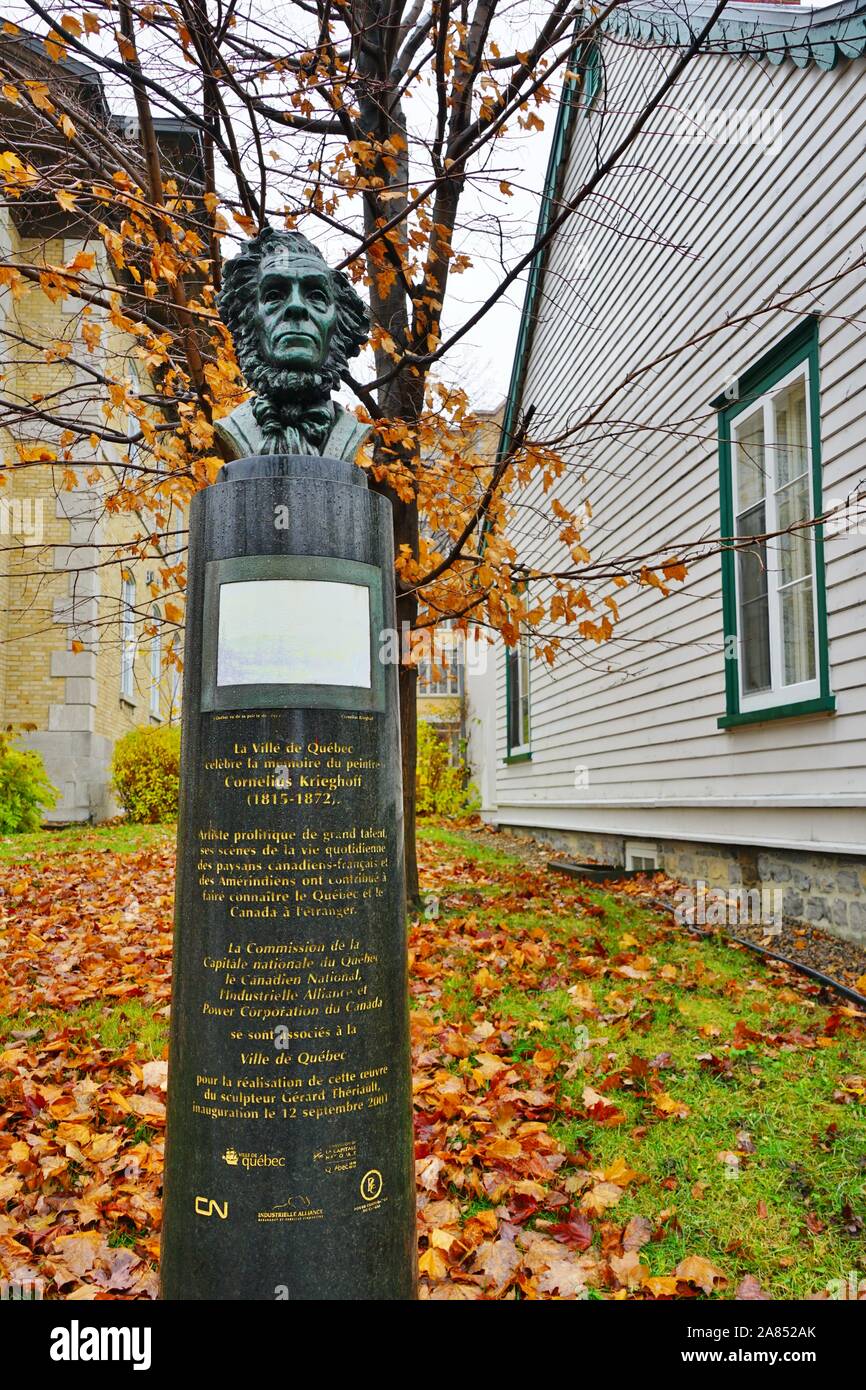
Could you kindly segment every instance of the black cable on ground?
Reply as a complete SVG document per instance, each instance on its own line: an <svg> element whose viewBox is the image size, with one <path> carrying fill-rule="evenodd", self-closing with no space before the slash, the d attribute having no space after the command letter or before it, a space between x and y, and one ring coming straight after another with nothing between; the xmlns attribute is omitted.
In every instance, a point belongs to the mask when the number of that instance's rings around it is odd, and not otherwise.
<svg viewBox="0 0 866 1390"><path fill-rule="evenodd" d="M725 932L722 938L741 945L749 950L766 958L780 962L834 990L856 1004L866 1008L866 997L835 979L808 965L772 951L749 939ZM715 939L716 933L704 930L691 923L684 923L689 931L705 939ZM652 899L653 906L675 916L673 906L661 899Z"/></svg>
<svg viewBox="0 0 866 1390"><path fill-rule="evenodd" d="M866 997L835 979L801 962L771 951L755 942L732 933L725 933L723 939L734 942L759 955L782 963L832 989L854 1003L866 1009ZM567 861L553 861L548 862L548 869L564 873L571 877L578 878L585 877L574 870L579 866L573 866ZM683 923L691 933L705 939L714 939L717 934L702 929L691 923ZM661 899L650 899L651 905L669 914L676 916L673 906ZM615 884L617 877L625 876L614 870L606 881ZM636 876L635 871L629 871L628 877ZM600 882L589 875L585 875L591 881Z"/></svg>

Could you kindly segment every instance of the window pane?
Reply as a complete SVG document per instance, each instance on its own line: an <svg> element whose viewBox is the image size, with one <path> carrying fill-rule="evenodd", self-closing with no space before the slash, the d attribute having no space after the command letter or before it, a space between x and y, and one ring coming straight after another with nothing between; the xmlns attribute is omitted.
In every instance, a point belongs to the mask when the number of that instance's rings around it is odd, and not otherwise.
<svg viewBox="0 0 866 1390"><path fill-rule="evenodd" d="M811 575L812 571L812 528L805 528L779 537L780 555L780 584L784 585ZM777 498L779 530L783 530L798 521L807 519L811 513L808 476L804 475L780 491Z"/></svg>
<svg viewBox="0 0 866 1390"><path fill-rule="evenodd" d="M801 377L777 395L774 400L776 443L776 456L775 465L776 484L780 487L803 474L808 468L805 379Z"/></svg>
<svg viewBox="0 0 866 1390"><path fill-rule="evenodd" d="M759 410L742 423L736 425L737 489L737 510L744 511L765 496L765 480L764 435L763 412Z"/></svg>
<svg viewBox="0 0 866 1390"><path fill-rule="evenodd" d="M820 480L814 474L810 434L817 381L811 377L811 359L804 353L781 382L767 375L762 383L755 382L745 407L734 407L728 416L730 436L729 501L733 501L732 529L739 542L735 563L725 568L726 581L735 576L737 646L740 690L746 710L790 703L818 691L818 670L816 602L824 600L817 588L814 491L820 492ZM725 590L728 605L734 596ZM762 539L771 529L772 539Z"/></svg>
<svg viewBox="0 0 866 1390"><path fill-rule="evenodd" d="M816 674L812 580L808 579L781 592L784 676L784 685L790 685L815 679Z"/></svg>
<svg viewBox="0 0 866 1390"><path fill-rule="evenodd" d="M529 679L530 645L528 638L522 637L520 645L520 688L521 710L521 743L527 747L530 741L529 718Z"/></svg>
<svg viewBox="0 0 866 1390"><path fill-rule="evenodd" d="M529 669L530 651L529 642L524 636L520 643L520 678L521 696L526 696L528 692L529 678Z"/></svg>
<svg viewBox="0 0 866 1390"><path fill-rule="evenodd" d="M151 683L150 698L150 710L153 715L158 716L160 711L161 651L161 637L158 629L151 639L150 668Z"/></svg>
<svg viewBox="0 0 866 1390"><path fill-rule="evenodd" d="M457 649L453 647L448 652L437 653L433 659L425 657L418 662L418 694L426 696L439 695L460 695L460 675Z"/></svg>
<svg viewBox="0 0 866 1390"><path fill-rule="evenodd" d="M529 668L530 646L526 637L521 636L515 649L508 651L506 659L508 664L508 705L507 716L509 749L523 748L529 745Z"/></svg>
<svg viewBox="0 0 866 1390"><path fill-rule="evenodd" d="M135 585L133 580L124 579L122 586L121 655L121 694L132 699L134 687L134 670L136 639L135 634Z"/></svg>
<svg viewBox="0 0 866 1390"><path fill-rule="evenodd" d="M743 606L740 611L741 637L740 647L741 655L743 693L750 694L770 689L771 684L768 606L766 596Z"/></svg>
<svg viewBox="0 0 866 1390"><path fill-rule="evenodd" d="M509 749L519 746L520 742L519 731L519 697L518 654L517 649L508 649L506 653L507 687L507 741Z"/></svg>
<svg viewBox="0 0 866 1390"><path fill-rule="evenodd" d="M746 603L766 595L767 587L766 544L762 541L738 552L739 582L741 603ZM760 536L766 531L765 508L763 503L737 518L737 537Z"/></svg>
<svg viewBox="0 0 866 1390"><path fill-rule="evenodd" d="M769 624L769 610L767 592L766 544L759 542L738 554L740 605L740 646L743 692L749 694L770 688L771 682ZM739 517L737 521L737 536L761 535L766 530L765 507L762 503Z"/></svg>
<svg viewBox="0 0 866 1390"><path fill-rule="evenodd" d="M182 690L182 680L181 673L172 662L170 668L170 699L169 718L174 721L179 714ZM179 658L179 644L176 637L172 637L170 647L173 658Z"/></svg>

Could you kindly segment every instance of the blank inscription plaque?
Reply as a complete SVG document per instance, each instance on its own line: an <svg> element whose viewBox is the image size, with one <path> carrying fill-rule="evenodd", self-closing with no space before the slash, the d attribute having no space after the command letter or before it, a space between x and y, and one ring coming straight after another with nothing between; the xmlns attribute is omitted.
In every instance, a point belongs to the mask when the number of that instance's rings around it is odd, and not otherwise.
<svg viewBox="0 0 866 1390"><path fill-rule="evenodd" d="M385 669L379 655L383 623L381 571L368 564L336 557L268 555L223 558L205 564L203 621L201 710L238 710L256 708L336 708L361 711L382 711L385 699Z"/></svg>
<svg viewBox="0 0 866 1390"><path fill-rule="evenodd" d="M370 616L370 589L364 585L297 579L279 579L226 583L220 585L217 655L217 686L302 685L371 687Z"/></svg>

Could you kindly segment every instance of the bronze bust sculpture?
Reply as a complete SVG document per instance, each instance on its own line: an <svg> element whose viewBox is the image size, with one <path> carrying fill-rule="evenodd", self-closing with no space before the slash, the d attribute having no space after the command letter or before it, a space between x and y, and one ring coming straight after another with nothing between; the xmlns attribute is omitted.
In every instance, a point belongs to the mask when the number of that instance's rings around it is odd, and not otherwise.
<svg viewBox="0 0 866 1390"><path fill-rule="evenodd" d="M226 267L218 302L220 313L233 338L241 371L255 395L214 424L225 454L231 459L264 454L316 455L353 461L370 428L330 399L349 360L359 352L368 336L368 316L363 302L344 275L331 269L315 246L300 233L266 227Z"/></svg>

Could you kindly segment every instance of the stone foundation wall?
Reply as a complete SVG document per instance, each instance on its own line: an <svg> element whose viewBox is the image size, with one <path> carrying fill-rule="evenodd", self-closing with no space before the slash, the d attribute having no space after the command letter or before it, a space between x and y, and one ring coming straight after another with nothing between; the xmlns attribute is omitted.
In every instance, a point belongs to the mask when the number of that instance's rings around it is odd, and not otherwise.
<svg viewBox="0 0 866 1390"><path fill-rule="evenodd" d="M692 888L701 880L709 888L730 889L734 887L781 890L783 917L793 922L814 926L843 939L866 945L866 860L854 856L743 846L663 840L653 840L660 870ZM625 865L625 841L622 837L509 825L500 821L502 828L530 835L551 848L567 851L572 858L620 866Z"/></svg>

